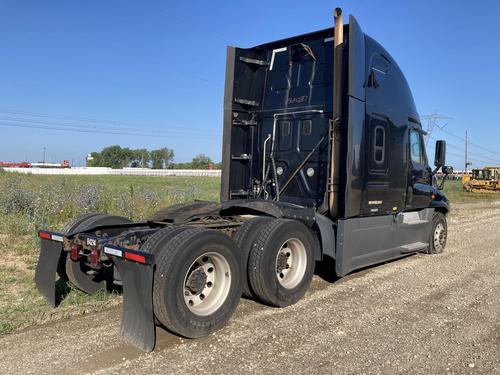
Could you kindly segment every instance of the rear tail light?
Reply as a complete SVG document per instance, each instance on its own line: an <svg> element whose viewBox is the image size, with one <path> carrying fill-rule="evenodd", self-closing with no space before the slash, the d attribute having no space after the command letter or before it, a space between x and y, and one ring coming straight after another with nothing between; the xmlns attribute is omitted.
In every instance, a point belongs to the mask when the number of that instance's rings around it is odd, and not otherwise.
<svg viewBox="0 0 500 375"><path fill-rule="evenodd" d="M39 231L40 232L38 234L39 238L45 239L49 239L50 241L51 237L51 234L47 232Z"/></svg>
<svg viewBox="0 0 500 375"><path fill-rule="evenodd" d="M40 230L38 233L38 237L42 239L45 239L54 241L59 242L63 242L64 240L64 236L61 234L45 231Z"/></svg>

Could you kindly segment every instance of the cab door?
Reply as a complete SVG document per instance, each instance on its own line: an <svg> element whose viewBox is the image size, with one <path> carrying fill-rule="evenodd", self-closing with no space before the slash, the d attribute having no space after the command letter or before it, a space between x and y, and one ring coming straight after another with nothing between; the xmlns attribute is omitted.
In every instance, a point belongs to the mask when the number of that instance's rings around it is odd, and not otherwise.
<svg viewBox="0 0 500 375"><path fill-rule="evenodd" d="M408 187L406 201L406 208L411 210L429 207L431 201L432 189L432 176L430 167L428 165L422 133L417 129L409 129L409 139L408 143L409 147L409 166Z"/></svg>

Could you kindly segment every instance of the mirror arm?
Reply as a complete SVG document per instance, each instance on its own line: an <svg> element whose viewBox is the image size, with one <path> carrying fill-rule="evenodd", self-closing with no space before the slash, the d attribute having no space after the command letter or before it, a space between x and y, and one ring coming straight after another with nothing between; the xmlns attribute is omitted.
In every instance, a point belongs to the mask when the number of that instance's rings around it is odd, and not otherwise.
<svg viewBox="0 0 500 375"><path fill-rule="evenodd" d="M437 186L438 190L443 190L446 178L450 173L446 172L445 172L443 173L443 177L439 185ZM436 174L439 169L445 167L443 166L442 167L438 167L431 173Z"/></svg>

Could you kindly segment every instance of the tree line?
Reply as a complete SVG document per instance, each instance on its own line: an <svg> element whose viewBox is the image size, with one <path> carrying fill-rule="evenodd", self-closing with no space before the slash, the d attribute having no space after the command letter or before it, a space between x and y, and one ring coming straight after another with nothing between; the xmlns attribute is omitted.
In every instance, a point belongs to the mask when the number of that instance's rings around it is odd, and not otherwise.
<svg viewBox="0 0 500 375"><path fill-rule="evenodd" d="M220 163L214 163L208 155L200 154L194 157L191 162L183 163L174 163L174 150L167 148L163 148L150 151L146 149L137 149L123 148L119 145L115 145L104 148L99 152L92 152L87 159L87 166L92 167L109 167L114 169L118 169L126 167L151 168L156 169L208 169L210 163L215 170L221 167Z"/></svg>

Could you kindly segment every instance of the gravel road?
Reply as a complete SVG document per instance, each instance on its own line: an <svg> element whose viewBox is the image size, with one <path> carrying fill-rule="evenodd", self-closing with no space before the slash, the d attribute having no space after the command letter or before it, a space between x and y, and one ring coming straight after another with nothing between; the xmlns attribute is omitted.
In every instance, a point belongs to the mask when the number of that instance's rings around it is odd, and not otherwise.
<svg viewBox="0 0 500 375"><path fill-rule="evenodd" d="M158 328L157 348L153 353L145 354L125 343L118 334L121 308L114 308L106 311L44 325L24 331L0 337L0 373L69 373L116 374L139 373L233 373L239 372L385 374L407 373L418 374L456 373L485 374L500 374L500 201L489 203L455 205L449 220L449 239L445 254L431 256L419 254L357 272L335 282L316 276L306 297L294 306L284 309L266 307L249 300L242 300L228 327L206 338L194 340L181 339Z"/></svg>

